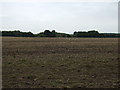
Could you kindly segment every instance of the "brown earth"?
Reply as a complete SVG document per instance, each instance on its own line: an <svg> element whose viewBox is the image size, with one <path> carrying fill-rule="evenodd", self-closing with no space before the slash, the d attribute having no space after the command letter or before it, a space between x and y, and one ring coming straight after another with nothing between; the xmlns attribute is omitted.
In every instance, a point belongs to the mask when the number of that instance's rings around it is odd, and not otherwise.
<svg viewBox="0 0 120 90"><path fill-rule="evenodd" d="M33 37L35 38L21 37L4 37L2 38L3 52L2 58L3 76L2 74L3 82L3 88L114 88L118 87L118 55L118 39L116 38L39 38Z"/></svg>

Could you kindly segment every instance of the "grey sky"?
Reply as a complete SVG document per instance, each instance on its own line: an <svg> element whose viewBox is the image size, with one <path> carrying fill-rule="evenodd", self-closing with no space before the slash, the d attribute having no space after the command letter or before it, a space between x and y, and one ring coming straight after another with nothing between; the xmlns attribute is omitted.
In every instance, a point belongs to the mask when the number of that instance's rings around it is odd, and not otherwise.
<svg viewBox="0 0 120 90"><path fill-rule="evenodd" d="M34 33L38 33L43 31L47 29L52 30L54 29L55 30L59 32L72 33L75 31L93 30L94 29L99 31L100 32L118 32L118 4L117 0L113 2L113 0L106 0L106 2L95 2L90 0L85 2L81 2L77 0L76 1L70 0L69 2L67 1L57 2L53 0L44 0L47 2L43 2L40 0L29 0L24 1L22 0L17 2L14 0L6 0L4 1L0 1L0 6L1 10L0 15L0 29L3 30L15 30L26 31L30 31ZM99 1L101 0L96 0Z"/></svg>

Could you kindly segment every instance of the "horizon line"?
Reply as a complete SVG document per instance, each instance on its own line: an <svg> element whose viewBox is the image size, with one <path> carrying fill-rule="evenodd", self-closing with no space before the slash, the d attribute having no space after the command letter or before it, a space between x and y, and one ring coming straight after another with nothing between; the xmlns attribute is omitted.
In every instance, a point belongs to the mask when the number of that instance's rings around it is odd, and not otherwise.
<svg viewBox="0 0 120 90"><path fill-rule="evenodd" d="M57 31L54 29L52 29L56 31L54 32L60 33L71 34L75 33L74 32L82 32L94 31L98 31L99 33L112 33L119 34L120 32L118 31L119 32L99 32L100 31L98 30L91 30L93 29L89 30L77 30L73 31L73 32L73 33L63 32ZM18 29L19 30L0 30L0 32L3 31L15 31L26 32L30 32L34 34L37 34L45 31L46 30L43 31L37 32L39 33L34 33L31 31L22 31ZM50 31L51 31L53 30L48 30ZM47 30L49 29L45 29Z"/></svg>

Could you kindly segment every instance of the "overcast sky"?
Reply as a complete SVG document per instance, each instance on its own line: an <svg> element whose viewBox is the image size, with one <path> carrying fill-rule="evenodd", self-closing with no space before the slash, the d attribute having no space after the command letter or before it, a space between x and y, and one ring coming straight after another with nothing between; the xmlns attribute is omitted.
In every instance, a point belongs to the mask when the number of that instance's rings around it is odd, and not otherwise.
<svg viewBox="0 0 120 90"><path fill-rule="evenodd" d="M0 30L11 30L30 31L34 33L38 33L43 31L47 29L48 30L55 30L59 32L72 33L75 31L80 31L97 30L100 32L118 32L118 1L120 0L0 0Z"/></svg>

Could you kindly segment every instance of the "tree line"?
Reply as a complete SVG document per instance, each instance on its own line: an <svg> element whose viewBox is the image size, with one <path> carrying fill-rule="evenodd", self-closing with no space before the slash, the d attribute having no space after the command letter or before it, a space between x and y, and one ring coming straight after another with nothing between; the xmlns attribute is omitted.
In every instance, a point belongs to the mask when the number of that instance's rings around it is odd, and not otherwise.
<svg viewBox="0 0 120 90"><path fill-rule="evenodd" d="M22 32L18 30L16 31L17 30L13 31L0 31L2 37L3 36L7 36L22 37L120 37L120 33L99 33L98 31L92 30L87 32L79 31L77 32L76 30L73 34L59 33L54 30L50 31L51 30L46 30L43 32L37 33L39 34L34 34L31 32Z"/></svg>

